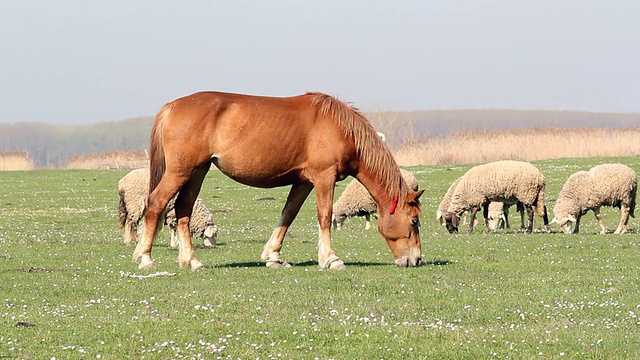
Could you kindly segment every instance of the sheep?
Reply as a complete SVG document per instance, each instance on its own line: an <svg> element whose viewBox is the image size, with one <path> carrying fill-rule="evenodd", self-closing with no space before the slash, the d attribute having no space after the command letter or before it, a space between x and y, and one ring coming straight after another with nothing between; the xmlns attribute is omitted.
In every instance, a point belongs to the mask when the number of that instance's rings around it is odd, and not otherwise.
<svg viewBox="0 0 640 360"><path fill-rule="evenodd" d="M356 216L365 216L365 230L371 229L371 224L370 220L372 215L377 219L377 205L365 187L357 179L353 179L345 188L343 192L333 206L332 224L335 230L340 230L344 221L348 218ZM415 191L418 191L418 183L413 173L403 169L400 169L402 176L409 187Z"/></svg>
<svg viewBox="0 0 640 360"><path fill-rule="evenodd" d="M458 230L460 216L464 211L471 210L471 219L468 232L472 232L476 213L482 207L485 220L485 233L489 233L488 214L488 204L492 201L510 203L521 202L527 211L528 218L527 233L531 233L533 228L533 205L538 215L543 218L546 231L549 225L546 207L544 203L544 192L546 185L544 176L536 167L529 163L518 161L506 160L480 165L472 168L464 174L453 191L450 204L445 215L446 227L450 233L457 232Z"/></svg>
<svg viewBox="0 0 640 360"><path fill-rule="evenodd" d="M634 170L623 164L603 164L593 167L587 171L579 171L571 175L562 188L554 206L554 218L552 222L560 225L564 233L571 233L571 223L576 223L572 233L578 234L581 216L592 210L601 228L600 234L606 234L606 228L600 213L600 206L607 206L617 207L621 209L621 218L619 224L614 233L623 235L627 230L629 215L635 218L634 211L636 203L637 183L637 175Z"/></svg>
<svg viewBox="0 0 640 360"><path fill-rule="evenodd" d="M509 228L510 226L508 220L508 209L514 204L493 201L489 203L488 216L488 226L490 230L496 230L504 227ZM446 226L445 222L444 215L449 207L454 190L461 178L461 177L453 182L449 187L438 207L436 214L436 219L439 221L441 225ZM517 208L521 215L521 227L524 228L524 208L520 202L517 202ZM461 224L464 225L466 222L466 216ZM474 227L478 222L474 220Z"/></svg>
<svg viewBox="0 0 640 360"><path fill-rule="evenodd" d="M148 168L143 168L131 171L118 181L118 186L120 202L118 211L120 227L124 228L124 243L129 244L133 242L137 242L137 236L138 224L143 218L146 209L148 197L149 179L150 172ZM197 198L195 202L189 224L192 237L202 237L204 241L204 245L208 247L215 246L218 229L213 220L213 216L208 210L201 199ZM167 211L164 224L169 226L171 234L171 246L176 246L178 241L177 230L177 221L174 208L175 198L167 205Z"/></svg>

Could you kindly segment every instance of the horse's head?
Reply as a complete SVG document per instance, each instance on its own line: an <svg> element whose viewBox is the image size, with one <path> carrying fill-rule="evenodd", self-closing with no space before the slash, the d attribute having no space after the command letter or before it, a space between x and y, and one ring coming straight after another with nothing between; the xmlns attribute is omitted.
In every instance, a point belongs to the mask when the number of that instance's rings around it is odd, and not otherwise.
<svg viewBox="0 0 640 360"><path fill-rule="evenodd" d="M396 265L402 267L410 267L422 265L422 259L421 244L419 232L420 222L420 206L419 199L424 190L420 190L409 194L404 202L398 204L389 212L381 211L380 217L378 223L379 230L385 239L395 259Z"/></svg>

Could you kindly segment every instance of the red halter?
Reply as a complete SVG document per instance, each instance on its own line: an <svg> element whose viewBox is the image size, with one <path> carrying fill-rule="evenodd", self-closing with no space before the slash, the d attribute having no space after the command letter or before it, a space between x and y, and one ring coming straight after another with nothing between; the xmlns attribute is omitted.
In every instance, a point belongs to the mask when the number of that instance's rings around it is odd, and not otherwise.
<svg viewBox="0 0 640 360"><path fill-rule="evenodd" d="M394 214L396 208L398 204L399 197L397 194L393 199L389 212L389 214Z"/></svg>

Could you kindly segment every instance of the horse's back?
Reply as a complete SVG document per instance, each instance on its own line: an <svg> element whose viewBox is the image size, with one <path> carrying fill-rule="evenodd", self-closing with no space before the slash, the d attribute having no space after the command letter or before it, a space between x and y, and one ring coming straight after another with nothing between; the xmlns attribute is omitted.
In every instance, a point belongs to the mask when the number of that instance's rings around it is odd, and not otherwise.
<svg viewBox="0 0 640 360"><path fill-rule="evenodd" d="M344 157L344 153L353 147L352 143L345 143L345 137L337 124L320 115L313 103L313 95L309 94L283 98L216 92L199 92L173 101L171 113L164 126L165 139L172 139L175 151L183 153L189 152L201 162L210 161L229 177L248 185L266 187L287 185L300 181L310 181L307 170L310 166L339 163ZM185 156L174 156L181 159Z"/></svg>

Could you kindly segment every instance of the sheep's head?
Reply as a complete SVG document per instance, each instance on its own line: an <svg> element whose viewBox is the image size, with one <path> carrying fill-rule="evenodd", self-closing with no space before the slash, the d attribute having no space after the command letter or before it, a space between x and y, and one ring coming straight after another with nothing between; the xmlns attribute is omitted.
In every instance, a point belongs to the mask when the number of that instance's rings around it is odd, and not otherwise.
<svg viewBox="0 0 640 360"><path fill-rule="evenodd" d="M336 230L340 230L342 229L342 225L344 222L346 218L346 216L344 215L338 215L337 217L335 213L333 213L332 216L332 224L334 229Z"/></svg>
<svg viewBox="0 0 640 360"><path fill-rule="evenodd" d="M453 212L447 212L444 217L445 225L449 233L458 233L458 229L459 225L460 217L459 215Z"/></svg>
<svg viewBox="0 0 640 360"><path fill-rule="evenodd" d="M378 229L385 239L395 259L396 265L400 267L410 267L422 265L422 258L421 245L419 231L420 223L419 219L420 215L420 204L419 199L424 190L421 190L416 192L412 192L407 195L405 200L393 205L390 211L380 211L378 225Z"/></svg>
<svg viewBox="0 0 640 360"><path fill-rule="evenodd" d="M566 234L572 233L572 227L577 221L577 217L581 214L581 209L571 200L563 197L559 197L556 201L553 212L554 212L554 217L550 223L551 224L557 224L561 227L562 231Z"/></svg>
<svg viewBox="0 0 640 360"><path fill-rule="evenodd" d="M488 218L487 221L488 226L490 230L496 230L502 227L503 227L506 222L506 218L503 212L499 214L492 214L490 213Z"/></svg>
<svg viewBox="0 0 640 360"><path fill-rule="evenodd" d="M203 239L204 243L205 246L210 247L216 246L218 228L217 227L213 222L209 222L205 228L203 235Z"/></svg>
<svg viewBox="0 0 640 360"><path fill-rule="evenodd" d="M568 214L567 215L559 218L557 216L553 218L550 224L557 224L561 227L562 231L566 234L568 234L572 233L572 229L573 225L577 221L575 216Z"/></svg>

